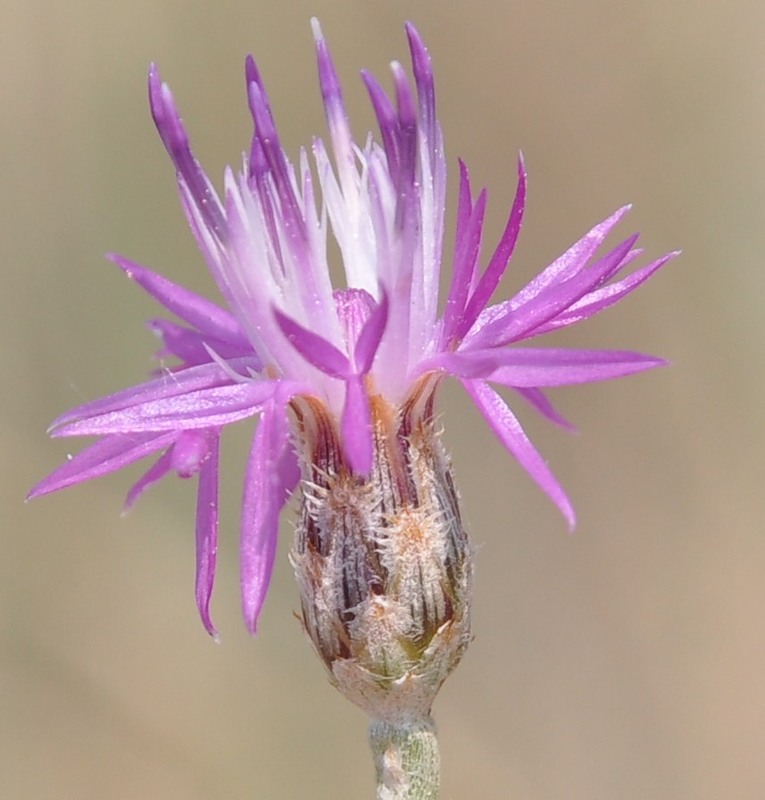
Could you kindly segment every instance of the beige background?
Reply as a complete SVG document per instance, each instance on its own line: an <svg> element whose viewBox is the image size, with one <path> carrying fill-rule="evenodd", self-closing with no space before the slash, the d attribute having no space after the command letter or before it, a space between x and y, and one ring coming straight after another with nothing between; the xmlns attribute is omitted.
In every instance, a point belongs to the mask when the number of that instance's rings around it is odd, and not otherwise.
<svg viewBox="0 0 765 800"><path fill-rule="evenodd" d="M237 505L248 429L236 428L225 440L222 555L214 611L224 642L216 647L204 633L193 607L193 485L171 480L151 492L127 519L118 515L133 470L23 506L24 491L64 457L67 443L47 441L44 428L55 415L79 402L143 379L154 343L141 323L157 309L101 258L115 249L203 292L213 291L176 201L171 168L149 119L144 82L148 61L156 59L174 89L199 154L217 183L224 163L237 163L249 136L241 65L250 50L259 59L289 153L323 128L308 17L320 15L343 78L358 137L372 125L357 72L364 65L382 74L390 58L406 58L402 22L414 19L433 51L454 194L456 157L467 159L476 184L490 187L490 233L497 234L512 196L515 152L523 148L530 172L530 202L520 250L500 294L505 296L623 201L636 203L622 234L641 229L650 256L682 246L684 257L620 307L565 337L567 344L641 349L671 358L673 368L611 384L559 391L555 398L581 429L573 438L525 415L530 431L578 506L579 528L572 537L551 505L501 449L457 390L447 392L442 406L468 523L479 546L474 645L436 704L444 755L444 798L563 800L760 799L765 791L763 438L763 218L765 195L765 14L761 0L532 2L173 2L169 0L38 2L5 1L0 10L0 132L2 308L0 627L0 793L11 800L335 799L372 797L364 718L331 690L291 614L298 604L286 558L288 521L260 636L251 641L239 621L236 552Z"/></svg>

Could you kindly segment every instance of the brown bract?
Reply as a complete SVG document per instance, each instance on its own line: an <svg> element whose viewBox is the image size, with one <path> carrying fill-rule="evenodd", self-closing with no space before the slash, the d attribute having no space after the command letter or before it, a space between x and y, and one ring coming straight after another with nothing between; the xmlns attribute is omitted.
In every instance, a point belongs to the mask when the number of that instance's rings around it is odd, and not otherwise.
<svg viewBox="0 0 765 800"><path fill-rule="evenodd" d="M301 400L296 412L299 420L301 459L309 473L303 475L301 511L291 558L299 583L304 627L338 690L378 721L426 717L442 683L459 661L470 639L470 604L472 580L472 550L460 516L458 498L451 475L450 464L433 420L432 390L424 390L401 409L394 409L379 397L373 398L374 456L372 471L366 479L351 473L344 462L336 423L323 405L313 399Z"/></svg>

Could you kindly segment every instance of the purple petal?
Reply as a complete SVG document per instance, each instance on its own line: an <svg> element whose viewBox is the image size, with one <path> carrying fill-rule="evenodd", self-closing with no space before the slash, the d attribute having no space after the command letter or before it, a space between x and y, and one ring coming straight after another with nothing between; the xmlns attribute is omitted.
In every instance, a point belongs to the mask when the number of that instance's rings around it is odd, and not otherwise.
<svg viewBox="0 0 765 800"><path fill-rule="evenodd" d="M382 285L380 289L381 297L380 302L376 304L360 333L354 349L354 367L356 372L363 375L370 371L379 345L387 323L389 310L389 300L387 292Z"/></svg>
<svg viewBox="0 0 765 800"><path fill-rule="evenodd" d="M570 433L577 433L576 427L558 412L544 393L539 389L527 387L513 387L514 391L525 400L542 416L549 421Z"/></svg>
<svg viewBox="0 0 765 800"><path fill-rule="evenodd" d="M289 428L284 405L272 401L266 407L256 430L245 476L242 516L241 541L241 585L243 614L248 631L256 633L257 622L267 591L273 567L277 544L279 513L297 484L296 461L289 442Z"/></svg>
<svg viewBox="0 0 765 800"><path fill-rule="evenodd" d="M344 451L353 472L364 477L368 476L372 467L373 450L372 445L372 423L369 397L362 376L351 376L346 383L346 394L341 423Z"/></svg>
<svg viewBox="0 0 765 800"><path fill-rule="evenodd" d="M168 320L160 319L148 321L148 327L163 341L163 349L156 354L160 357L171 356L180 359L185 367L208 363L214 360L210 354L210 349L223 360L227 360L245 357L249 357L252 363L250 369L260 372L262 365L249 346L247 349L182 326Z"/></svg>
<svg viewBox="0 0 765 800"><path fill-rule="evenodd" d="M418 92L421 124L428 140L433 144L436 123L435 100L435 90L431 60L427 49L417 29L410 23L406 23L405 29L409 44L412 62L413 72Z"/></svg>
<svg viewBox="0 0 765 800"><path fill-rule="evenodd" d="M306 250L308 238L304 217L295 191L290 164L281 146L267 92L254 59L248 56L245 66L248 102L254 125L254 129L250 157L250 174L255 180L254 187L260 197L263 216L268 230L271 243L277 253L277 258L282 262L281 247L284 244L291 248L300 261L306 261L299 256ZM277 216L281 217L282 224L289 230L289 235L285 240L280 237L277 224ZM274 180L269 182L268 176Z"/></svg>
<svg viewBox="0 0 765 800"><path fill-rule="evenodd" d="M479 378L513 387L543 387L571 385L620 377L667 364L663 360L647 355L630 351L584 350L557 348L523 348L522 347L450 353L439 358L445 370L458 377Z"/></svg>
<svg viewBox="0 0 765 800"><path fill-rule="evenodd" d="M232 377L216 363L209 363L173 372L167 372L157 379L135 386L82 405L73 409L56 419L51 425L50 432L79 420L125 409L149 400L169 398L199 390L231 383ZM227 362L232 371L242 370L246 372L254 362L250 357Z"/></svg>
<svg viewBox="0 0 765 800"><path fill-rule="evenodd" d="M460 196L457 215L453 273L445 310L442 337L444 345L452 341L455 330L465 309L470 287L473 283L480 247L487 196L485 189L481 192L474 207L472 205L468 172L464 164L460 160Z"/></svg>
<svg viewBox="0 0 765 800"><path fill-rule="evenodd" d="M505 229L494 253L469 300L455 333L455 338L461 339L471 327L491 298L506 269L515 247L522 223L526 197L526 172L522 155L518 157L518 181L516 193Z"/></svg>
<svg viewBox="0 0 765 800"><path fill-rule="evenodd" d="M171 462L172 445L131 487L128 491L123 506L123 513L128 512L139 498L143 494L145 490L165 477L172 467Z"/></svg>
<svg viewBox="0 0 765 800"><path fill-rule="evenodd" d="M255 122L255 114L252 105L252 99L250 95L250 87L253 83L259 87L262 107L273 124L274 120L267 92L255 59L249 54L245 60L245 85L248 105L253 116L253 122Z"/></svg>
<svg viewBox="0 0 765 800"><path fill-rule="evenodd" d="M365 325L379 305L372 295L364 289L343 289L333 291L333 298L337 320L342 331L345 346L348 351L358 350L358 340ZM385 291L381 285L379 289L381 294Z"/></svg>
<svg viewBox="0 0 765 800"><path fill-rule="evenodd" d="M517 419L501 397L483 381L462 380L461 382L499 440L558 507L573 530L575 523L575 513L568 498L543 459L526 435Z"/></svg>
<svg viewBox="0 0 765 800"><path fill-rule="evenodd" d="M174 441L176 433L158 434L154 433L144 434L120 434L107 436L89 446L71 458L35 486L27 495L27 499L40 496L110 473L168 446Z"/></svg>
<svg viewBox="0 0 765 800"><path fill-rule="evenodd" d="M404 228L405 222L412 221L404 217L405 210L415 203L417 194L415 190L417 153L417 110L406 74L400 64L393 62L391 68L393 75L399 123L398 132L400 167L399 174L391 176L399 194L396 217L397 227Z"/></svg>
<svg viewBox="0 0 765 800"><path fill-rule="evenodd" d="M171 446L144 474L128 491L123 509L125 513L130 509L147 488L160 480L172 469L182 478L188 478L200 471L201 465L210 457L210 431L183 431Z"/></svg>
<svg viewBox="0 0 765 800"><path fill-rule="evenodd" d="M208 455L200 469L197 499L196 528L196 565L195 592L197 605L204 627L210 635L217 639L217 631L211 619L209 607L215 575L218 543L218 482L219 460L219 431L207 433Z"/></svg>
<svg viewBox="0 0 765 800"><path fill-rule="evenodd" d="M207 334L234 345L247 348L251 347L238 322L232 314L208 300L174 283L154 272L116 254L108 254L107 257L121 268L130 279L134 281L169 311L204 334Z"/></svg>
<svg viewBox="0 0 765 800"><path fill-rule="evenodd" d="M582 269L560 283L552 283L521 305L516 307L505 315L484 326L470 341L471 346L484 348L500 346L536 335L538 328L568 308L589 292L598 287L618 268L631 249L637 235L626 240L605 257L587 269Z"/></svg>
<svg viewBox="0 0 765 800"><path fill-rule="evenodd" d="M289 229L292 240L288 243L297 246L302 246L307 240L304 220L291 178L289 162L281 146L279 136L272 117L264 89L256 83L251 83L249 87L250 108L255 122L256 131L262 154L268 165L278 196L283 224ZM273 241L279 241L274 237Z"/></svg>
<svg viewBox="0 0 765 800"><path fill-rule="evenodd" d="M209 228L221 239L225 238L226 224L220 202L209 180L191 152L188 137L176 107L172 93L167 85L162 83L156 65L152 64L149 73L149 97L152 115L159 134L175 166L177 173L182 176L188 187Z"/></svg>
<svg viewBox="0 0 765 800"><path fill-rule="evenodd" d="M171 465L180 478L189 478L198 473L202 465L210 457L211 433L207 430L192 430L182 432L173 446L171 452Z"/></svg>
<svg viewBox="0 0 765 800"><path fill-rule="evenodd" d="M130 407L116 411L89 417L57 428L52 435L57 436L95 435L172 430L189 430L222 426L252 416L261 410L264 402L274 394L275 384L271 381L252 381L226 386L209 388L172 397L140 402Z"/></svg>
<svg viewBox="0 0 765 800"><path fill-rule="evenodd" d="M398 116L390 101L382 88L375 78L364 69L361 74L369 95L381 134L389 174L393 176L398 175L400 168L400 149L398 135Z"/></svg>
<svg viewBox="0 0 765 800"><path fill-rule="evenodd" d="M350 363L347 357L337 348L321 336L305 328L275 308L274 315L278 325L285 336L299 353L311 364L326 374L333 377L342 378L350 374Z"/></svg>
<svg viewBox="0 0 765 800"><path fill-rule="evenodd" d="M341 85L318 20L314 18L311 21L315 44L319 80L325 111L337 154L337 144L342 143L340 148L345 156L345 147L351 140L346 111L344 105Z"/></svg>
<svg viewBox="0 0 765 800"><path fill-rule="evenodd" d="M589 293L553 319L535 329L535 335L539 335L562 327L566 327L593 316L616 303L643 283L670 260L679 255L679 250L667 254L634 272L621 280L599 288Z"/></svg>
<svg viewBox="0 0 765 800"><path fill-rule="evenodd" d="M555 283L559 283L575 274L583 268L611 231L632 207L628 205L619 209L606 219L594 227L525 286L511 301L517 307L527 302L538 295L545 288Z"/></svg>

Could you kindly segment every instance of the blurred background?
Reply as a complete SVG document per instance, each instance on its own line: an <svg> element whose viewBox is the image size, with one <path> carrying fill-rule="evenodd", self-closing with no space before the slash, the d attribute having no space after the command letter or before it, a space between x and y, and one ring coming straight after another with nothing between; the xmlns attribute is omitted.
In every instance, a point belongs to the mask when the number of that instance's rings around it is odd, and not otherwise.
<svg viewBox="0 0 765 800"><path fill-rule="evenodd" d="M218 186L225 163L237 164L250 136L241 65L248 51L258 58L288 152L324 132L308 17L319 15L342 77L357 139L373 125L357 70L366 66L384 79L390 59L407 60L403 21L416 22L434 59L454 202L456 158L466 159L475 185L489 187L489 242L500 232L514 191L516 151L524 149L531 193L520 247L498 295L505 298L594 224L626 201L635 204L620 234L641 230L648 257L681 247L685 254L625 302L560 339L573 346L635 349L663 355L673 367L607 384L560 391L553 398L580 429L574 438L528 415L521 417L577 507L579 523L573 536L552 505L503 451L459 391L447 390L441 405L467 521L478 549L474 644L434 707L443 745L443 798L554 800L761 799L765 790L765 689L763 685L765 584L763 349L765 165L765 7L759 0L531 2L182 2L177 0L4 2L0 8L0 129L2 308L0 640L0 773L8 800L332 799L373 796L365 717L332 690L293 616L299 604L287 559L292 523L287 514L274 582L257 639L248 637L238 615L237 516L249 427L235 427L225 439L220 566L213 610L223 643L211 642L197 619L193 597L194 484L170 479L150 492L127 518L120 518L122 498L137 468L24 505L24 493L79 443L48 440L44 430L53 417L76 404L143 380L156 342L142 324L157 308L102 257L116 250L212 297L213 288L177 203L171 167L151 123L144 86L148 62L156 60L174 91L199 156Z"/></svg>

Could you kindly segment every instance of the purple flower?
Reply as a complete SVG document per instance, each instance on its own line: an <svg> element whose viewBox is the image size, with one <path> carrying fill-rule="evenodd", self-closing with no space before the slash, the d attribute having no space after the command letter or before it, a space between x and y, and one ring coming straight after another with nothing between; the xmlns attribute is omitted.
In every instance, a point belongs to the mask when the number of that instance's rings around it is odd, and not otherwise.
<svg viewBox="0 0 765 800"><path fill-rule="evenodd" d="M335 70L318 24L314 22L319 78L330 135L330 150L319 138L292 163L282 149L263 82L253 59L246 61L246 90L255 130L240 173L227 168L220 197L192 153L173 96L153 65L149 75L150 104L156 126L174 165L183 209L225 303L219 306L120 256L110 259L180 321L151 321L164 346L159 355L176 357L180 364L144 383L74 409L53 422L51 435L100 437L36 486L29 496L42 495L116 470L153 453L160 457L128 492L128 507L150 485L172 470L182 477L198 475L196 597L203 624L214 635L209 609L215 569L218 529L218 453L221 428L246 417L259 417L244 480L241 537L241 574L244 617L254 632L272 572L280 511L307 472L292 443L305 403L337 423L345 469L362 480L370 474L374 452L373 424L380 407L392 414L431 395L443 376L457 377L500 441L574 524L572 505L494 385L509 387L551 422L570 428L544 395L545 388L620 377L664 364L662 360L634 352L511 346L586 319L617 302L653 275L674 253L617 278L638 253L635 234L601 256L595 252L628 210L623 207L591 230L510 299L488 305L517 244L526 198L526 171L519 157L517 188L504 232L484 267L479 256L487 193L472 194L467 168L460 162L456 236L451 280L442 313L438 311L447 169L437 115L430 55L413 26L406 27L412 59L414 89L400 64L393 63L394 102L369 73L362 73L379 125L381 142L353 143ZM326 245L328 232L336 239L345 272L345 290L332 286Z"/></svg>

